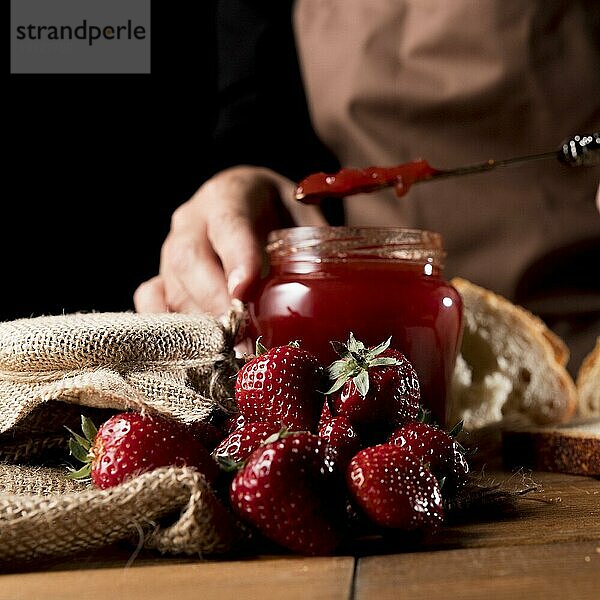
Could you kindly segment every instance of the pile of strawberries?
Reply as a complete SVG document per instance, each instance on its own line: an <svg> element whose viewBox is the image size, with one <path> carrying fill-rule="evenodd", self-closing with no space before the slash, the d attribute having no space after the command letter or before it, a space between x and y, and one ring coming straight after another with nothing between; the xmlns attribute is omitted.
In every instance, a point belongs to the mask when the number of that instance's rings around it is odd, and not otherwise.
<svg viewBox="0 0 600 600"><path fill-rule="evenodd" d="M104 488L119 484L127 478L161 466L193 466L201 472L237 518L252 532L290 551L310 555L332 554L361 532L431 535L443 525L445 501L454 497L466 483L469 469L464 450L454 439L454 433L422 421L418 375L403 353L390 347L390 339L375 347L367 347L351 335L346 343L331 342L341 357L327 368L296 342L266 350L258 340L256 354L248 357L236 376L235 399L239 412L220 425L185 426L163 417L141 415L135 412L115 414L97 430L86 417L82 419L84 436L72 432L71 453L85 465L71 477L90 477L96 486Z"/></svg>

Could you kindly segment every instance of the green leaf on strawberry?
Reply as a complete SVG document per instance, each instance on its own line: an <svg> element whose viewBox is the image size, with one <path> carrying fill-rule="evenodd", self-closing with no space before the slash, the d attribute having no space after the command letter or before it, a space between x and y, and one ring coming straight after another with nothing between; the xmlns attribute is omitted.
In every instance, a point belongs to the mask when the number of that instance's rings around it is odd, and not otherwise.
<svg viewBox="0 0 600 600"><path fill-rule="evenodd" d="M341 357L341 359L333 362L328 369L330 378L335 382L326 393L331 394L342 388L348 381L352 380L361 395L365 397L369 390L369 368L380 366L389 366L401 364L396 358L379 356L390 347L391 337L373 348L368 348L350 332L348 341L344 344L333 341L332 346Z"/></svg>
<svg viewBox="0 0 600 600"><path fill-rule="evenodd" d="M465 421L461 420L450 430L448 431L448 435L453 438L455 438L461 433L463 429L464 422Z"/></svg>
<svg viewBox="0 0 600 600"><path fill-rule="evenodd" d="M81 422L81 426L85 437L89 442L93 442L98 432L96 427L91 419L87 417L82 415Z"/></svg>
<svg viewBox="0 0 600 600"><path fill-rule="evenodd" d="M69 472L67 478L80 480L89 479L91 474L91 448L98 431L89 417L82 415L81 420L81 425L84 436L82 436L67 427L66 428L72 435L68 442L70 454L79 461L84 465L77 470L69 466Z"/></svg>

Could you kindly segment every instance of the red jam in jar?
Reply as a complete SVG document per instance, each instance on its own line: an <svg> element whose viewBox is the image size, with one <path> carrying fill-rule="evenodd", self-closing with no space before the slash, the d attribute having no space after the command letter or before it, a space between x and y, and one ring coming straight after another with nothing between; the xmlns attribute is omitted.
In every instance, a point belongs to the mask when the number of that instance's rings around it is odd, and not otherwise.
<svg viewBox="0 0 600 600"><path fill-rule="evenodd" d="M442 276L445 251L439 233L405 228L297 227L271 232L267 249L271 270L248 304L250 337L262 336L262 342L267 348L300 339L302 347L315 353L326 367L337 357L329 341L346 341L350 332L367 345L376 345L391 336L391 346L404 353L416 369L420 383L422 404L431 411L435 420L442 426L447 426L446 397L460 342L462 314L462 304L459 294Z"/></svg>

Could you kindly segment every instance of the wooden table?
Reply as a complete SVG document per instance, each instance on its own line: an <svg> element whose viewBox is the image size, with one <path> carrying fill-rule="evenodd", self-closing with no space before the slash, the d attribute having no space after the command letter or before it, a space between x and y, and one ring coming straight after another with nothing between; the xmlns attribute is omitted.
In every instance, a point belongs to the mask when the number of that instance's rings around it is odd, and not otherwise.
<svg viewBox="0 0 600 600"><path fill-rule="evenodd" d="M502 517L446 526L441 534L425 545L408 549L393 548L377 543L360 549L354 555L310 558L282 555L231 561L190 558L167 558L141 553L132 561L131 551L120 548L65 560L46 561L0 576L0 600L122 600L159 600L224 599L247 600L273 598L297 599L435 599L446 600L491 599L600 600L600 481L591 478L549 473L533 473L532 478L542 488L519 499L516 512ZM500 472L494 475L501 481L512 475Z"/></svg>

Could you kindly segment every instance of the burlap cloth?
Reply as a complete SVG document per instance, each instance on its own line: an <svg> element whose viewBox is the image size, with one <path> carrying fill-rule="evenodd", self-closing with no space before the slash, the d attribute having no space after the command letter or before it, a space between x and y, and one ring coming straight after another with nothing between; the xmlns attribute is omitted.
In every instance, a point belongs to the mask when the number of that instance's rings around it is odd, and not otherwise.
<svg viewBox="0 0 600 600"><path fill-rule="evenodd" d="M144 546L163 552L206 555L228 551L236 538L236 524L199 472L191 468L163 468L142 475L110 490L101 490L66 478L68 427L79 428L81 413L90 415L98 424L112 413L126 409L163 414L187 423L212 420L233 410L233 385L239 364L232 345L244 310L237 303L223 321L207 315L112 313L81 313L23 319L0 323L0 562L70 554L81 550L105 546L120 540L144 540Z"/></svg>

